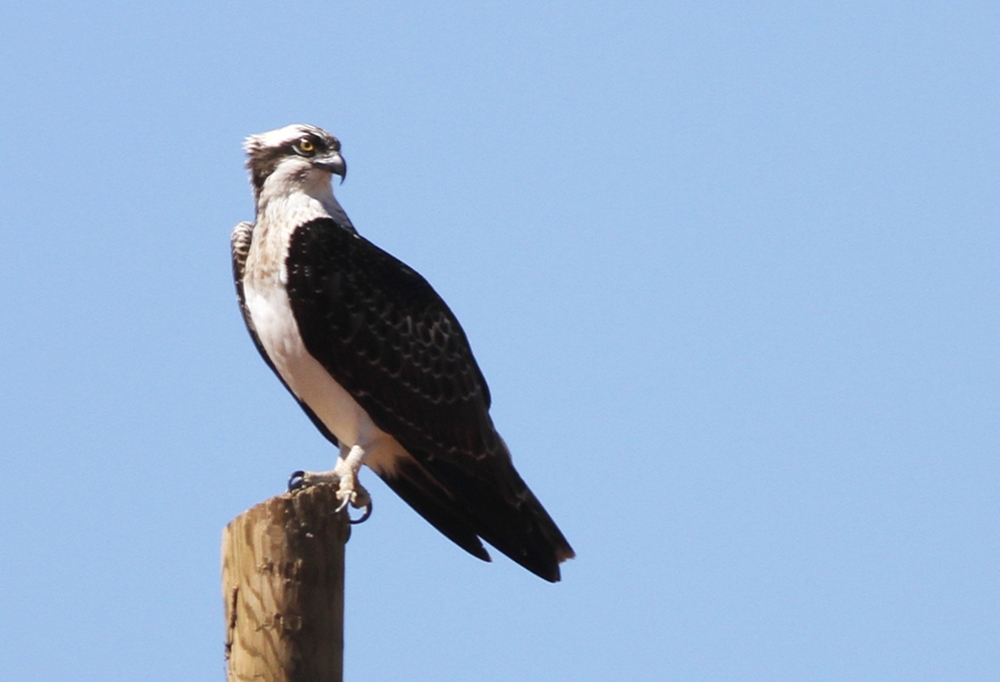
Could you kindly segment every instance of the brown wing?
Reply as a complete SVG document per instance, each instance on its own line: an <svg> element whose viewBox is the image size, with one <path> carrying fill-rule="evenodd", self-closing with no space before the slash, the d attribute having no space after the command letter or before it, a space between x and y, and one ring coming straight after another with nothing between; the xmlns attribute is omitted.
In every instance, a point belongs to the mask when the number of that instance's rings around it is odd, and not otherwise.
<svg viewBox="0 0 1000 682"><path fill-rule="evenodd" d="M473 554L484 558L470 541L470 532L545 579L559 580L559 562L574 555L562 534L514 469L509 454L489 415L490 393L458 320L437 293L419 274L363 238L327 219L308 222L292 234L286 266L288 277L286 286L294 315L306 348L366 411L378 427L393 436L416 459L417 467L400 467L395 477L385 476L387 483L432 524Z"/></svg>

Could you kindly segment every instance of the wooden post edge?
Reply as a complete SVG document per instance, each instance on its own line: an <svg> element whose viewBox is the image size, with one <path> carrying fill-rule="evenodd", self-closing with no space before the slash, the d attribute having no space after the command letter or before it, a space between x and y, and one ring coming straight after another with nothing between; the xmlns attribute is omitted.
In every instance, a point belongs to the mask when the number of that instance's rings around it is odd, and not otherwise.
<svg viewBox="0 0 1000 682"><path fill-rule="evenodd" d="M308 682L342 682L343 658L344 569L345 545L351 533L346 511L337 513L336 486L318 485L299 492L280 495L261 503L232 520L222 533L222 575L226 630L227 681Z"/></svg>

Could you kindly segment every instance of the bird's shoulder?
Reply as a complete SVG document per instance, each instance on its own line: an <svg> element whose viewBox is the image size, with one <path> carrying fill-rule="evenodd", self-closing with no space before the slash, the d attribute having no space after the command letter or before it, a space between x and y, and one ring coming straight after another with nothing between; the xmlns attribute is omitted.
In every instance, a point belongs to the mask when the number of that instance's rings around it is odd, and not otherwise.
<svg viewBox="0 0 1000 682"><path fill-rule="evenodd" d="M410 432L415 440L403 447L440 451L459 448L477 454L491 447L495 433L488 415L490 400L488 385L474 357L469 341L456 316L425 278L409 266L361 236L326 218L299 225L290 237L286 266L286 288L306 349L350 392L380 427L395 436Z"/></svg>

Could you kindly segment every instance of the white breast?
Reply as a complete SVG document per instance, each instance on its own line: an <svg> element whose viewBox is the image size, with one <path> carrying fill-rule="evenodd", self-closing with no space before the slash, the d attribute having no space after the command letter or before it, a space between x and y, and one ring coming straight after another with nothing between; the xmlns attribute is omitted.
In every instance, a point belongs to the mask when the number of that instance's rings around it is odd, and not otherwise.
<svg viewBox="0 0 1000 682"><path fill-rule="evenodd" d="M285 263L291 231L275 230L273 224L257 225L245 268L244 289L246 304L260 341L279 374L294 394L308 406L345 447L360 445L365 452L364 463L380 473L392 472L397 457L408 455L393 437L379 430L366 412L306 349L293 314L286 288Z"/></svg>
<svg viewBox="0 0 1000 682"><path fill-rule="evenodd" d="M339 440L350 445L357 444L362 433L375 428L365 412L357 403L306 350L293 315L288 297L283 287L276 287L266 292L257 291L254 286L246 286L246 301L260 340L278 372L294 394L308 405Z"/></svg>

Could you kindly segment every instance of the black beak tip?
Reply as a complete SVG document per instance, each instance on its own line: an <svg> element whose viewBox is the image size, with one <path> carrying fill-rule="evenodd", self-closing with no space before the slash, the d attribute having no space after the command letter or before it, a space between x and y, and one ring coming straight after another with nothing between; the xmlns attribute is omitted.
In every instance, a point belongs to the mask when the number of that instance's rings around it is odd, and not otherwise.
<svg viewBox="0 0 1000 682"><path fill-rule="evenodd" d="M341 176L341 184L343 184L347 174L347 167L346 163L338 153L335 157L323 159L317 159L312 162L313 166L333 174Z"/></svg>

